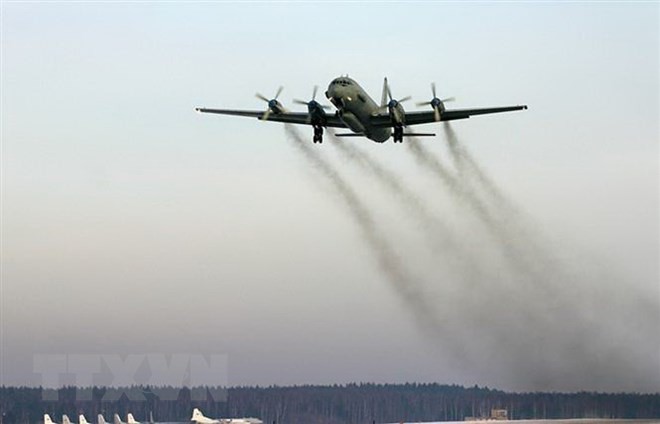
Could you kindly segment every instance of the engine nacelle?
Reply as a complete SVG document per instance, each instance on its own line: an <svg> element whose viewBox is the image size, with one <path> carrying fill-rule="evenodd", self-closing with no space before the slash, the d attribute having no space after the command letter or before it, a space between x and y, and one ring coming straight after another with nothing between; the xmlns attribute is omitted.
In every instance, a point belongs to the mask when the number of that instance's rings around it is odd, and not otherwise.
<svg viewBox="0 0 660 424"><path fill-rule="evenodd" d="M436 97L431 100L431 106L435 109L436 109L441 113L443 113L446 109L443 101Z"/></svg>
<svg viewBox="0 0 660 424"><path fill-rule="evenodd" d="M284 108L282 104L277 100L273 99L268 102L268 106L271 111L275 114L279 114L283 112Z"/></svg>
<svg viewBox="0 0 660 424"><path fill-rule="evenodd" d="M399 101L392 99L388 104L388 109L390 117L393 123L399 126L401 125L405 125L405 111L403 107Z"/></svg>

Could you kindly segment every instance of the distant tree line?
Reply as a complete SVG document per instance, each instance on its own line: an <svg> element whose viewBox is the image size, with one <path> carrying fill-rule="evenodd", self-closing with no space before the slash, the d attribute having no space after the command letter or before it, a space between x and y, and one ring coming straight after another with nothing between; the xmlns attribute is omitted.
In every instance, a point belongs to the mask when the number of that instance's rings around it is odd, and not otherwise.
<svg viewBox="0 0 660 424"><path fill-rule="evenodd" d="M97 414L101 414L111 422L114 413L118 413L124 421L128 412L132 412L138 420L146 421L152 413L156 422L189 422L192 408L198 407L209 417L256 417L268 424L294 424L387 423L431 421L459 421L469 417L487 417L492 409L507 409L510 419L615 418L660 418L660 394L578 392L574 393L511 393L487 388L434 384L350 384L326 386L319 385L215 388L202 387L188 388L137 386L111 389L99 387L83 388L67 387L54 391L25 387L0 387L0 409L2 424L34 424L42 422L44 413L49 413L55 422L61 423L62 414L67 414L74 422L78 422L78 414L83 413L90 422L96 423Z"/></svg>

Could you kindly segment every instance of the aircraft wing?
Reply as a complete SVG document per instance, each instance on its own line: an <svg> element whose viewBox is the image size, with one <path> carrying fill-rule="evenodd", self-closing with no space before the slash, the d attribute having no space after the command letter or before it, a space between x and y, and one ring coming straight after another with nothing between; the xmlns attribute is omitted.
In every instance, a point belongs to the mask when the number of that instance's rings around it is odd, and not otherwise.
<svg viewBox="0 0 660 424"><path fill-rule="evenodd" d="M281 122L295 124L312 125L309 119L309 114L305 112L287 112L275 113L273 112L269 114L267 121ZM226 109L195 108L197 112L251 117L263 120L264 111L231 110ZM342 128L346 128L346 126L335 114L326 114L323 121L323 126L327 127Z"/></svg>
<svg viewBox="0 0 660 424"><path fill-rule="evenodd" d="M448 110L442 112L440 121L446 121L469 118L470 116L514 111L527 109L526 105L512 106L485 108L462 109ZM435 113L432 109L428 111L405 112L405 122L407 126L423 124L436 122L435 117ZM373 126L384 127L390 127L394 125L388 113L371 117Z"/></svg>

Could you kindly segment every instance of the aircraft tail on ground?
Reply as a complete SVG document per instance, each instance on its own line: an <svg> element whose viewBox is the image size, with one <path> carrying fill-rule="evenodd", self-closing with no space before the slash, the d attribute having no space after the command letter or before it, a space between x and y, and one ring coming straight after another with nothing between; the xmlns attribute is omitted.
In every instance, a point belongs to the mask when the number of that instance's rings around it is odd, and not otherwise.
<svg viewBox="0 0 660 424"><path fill-rule="evenodd" d="M198 408L194 408L193 411L191 419L191 421L199 422L203 422L206 418L207 419Z"/></svg>
<svg viewBox="0 0 660 424"><path fill-rule="evenodd" d="M113 423L116 424L123 424L118 414L114 414L113 419Z"/></svg>
<svg viewBox="0 0 660 424"><path fill-rule="evenodd" d="M44 414L44 424L56 424L50 419L52 418L48 415L50 414Z"/></svg>
<svg viewBox="0 0 660 424"><path fill-rule="evenodd" d="M127 416L127 424L140 424L139 422L135 420L133 415L131 414L133 413L128 413Z"/></svg>
<svg viewBox="0 0 660 424"><path fill-rule="evenodd" d="M193 421L199 424L218 424L221 422L218 420L212 419L205 416L202 413L198 408L194 408L192 414L191 421Z"/></svg>
<svg viewBox="0 0 660 424"><path fill-rule="evenodd" d="M62 424L71 424L69 417L66 414L62 416Z"/></svg>
<svg viewBox="0 0 660 424"><path fill-rule="evenodd" d="M83 414L80 414L79 417L79 424L89 424Z"/></svg>
<svg viewBox="0 0 660 424"><path fill-rule="evenodd" d="M105 420L102 414L98 414L97 419L97 424L108 424Z"/></svg>

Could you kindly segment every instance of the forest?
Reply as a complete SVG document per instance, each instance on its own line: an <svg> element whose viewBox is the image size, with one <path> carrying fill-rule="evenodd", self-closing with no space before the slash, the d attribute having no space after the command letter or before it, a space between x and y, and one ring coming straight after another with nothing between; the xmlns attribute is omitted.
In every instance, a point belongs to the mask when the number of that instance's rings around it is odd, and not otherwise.
<svg viewBox="0 0 660 424"><path fill-rule="evenodd" d="M91 387L87 388L66 387L55 390L27 387L0 387L0 408L2 424L34 424L43 422L43 414L47 413L59 424L64 413L77 423L79 414L84 414L88 421L95 423L99 413L111 422L115 412L124 420L129 411L140 421L147 421L151 415L156 422L189 422L192 408L199 407L208 417L255 417L267 424L290 424L317 423L321 424L362 423L366 424L433 421L461 421L468 417L487 417L492 409L506 409L510 419L614 418L660 418L660 394L579 392L575 393L544 392L514 393L477 386L471 387L436 384L364 384L249 387L198 387L188 388L136 386L124 388Z"/></svg>

